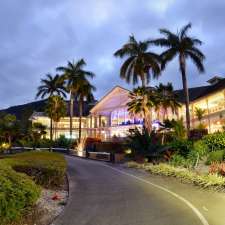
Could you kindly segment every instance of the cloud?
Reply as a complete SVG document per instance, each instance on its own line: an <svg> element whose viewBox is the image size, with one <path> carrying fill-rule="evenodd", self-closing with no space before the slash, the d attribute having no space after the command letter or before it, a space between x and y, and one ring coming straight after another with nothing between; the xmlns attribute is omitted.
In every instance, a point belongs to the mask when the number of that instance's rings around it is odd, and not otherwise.
<svg viewBox="0 0 225 225"><path fill-rule="evenodd" d="M189 0L148 0L144 1L136 0L62 0L41 0L35 1L19 0L9 0L0 2L0 75L1 79L0 86L0 109L13 105L25 103L33 100L41 78L48 72L54 73L57 66L66 64L68 60L77 60L84 57L87 63L87 69L92 71L97 75L93 82L97 88L96 97L99 98L116 84L132 89L132 85L127 84L119 78L119 70L122 60L113 57L113 53L127 41L128 37L132 32L140 40L159 36L158 29L164 27L175 31L188 22L193 22L192 35L200 38L204 43L202 49L208 58L205 62L206 74L200 76L192 64L188 63L188 78L190 86L201 85L214 74L221 75L225 69L225 54L223 50L225 46L225 32L222 27L225 20L225 2L218 0L205 0L201 1ZM176 59L166 69L158 81L152 81L152 85L173 80L176 88L182 88L181 78Z"/></svg>

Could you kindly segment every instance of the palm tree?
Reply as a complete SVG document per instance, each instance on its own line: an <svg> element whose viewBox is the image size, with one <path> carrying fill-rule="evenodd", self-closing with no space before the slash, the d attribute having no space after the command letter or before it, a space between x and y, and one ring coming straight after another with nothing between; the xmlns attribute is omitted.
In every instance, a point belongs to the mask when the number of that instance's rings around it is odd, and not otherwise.
<svg viewBox="0 0 225 225"><path fill-rule="evenodd" d="M159 100L158 108L162 108L163 110L163 120L165 120L165 118L168 113L168 109L172 109L171 110L173 114L177 113L177 108L181 106L179 102L177 101L177 97L175 93L173 88L172 83L168 83L165 85L161 83L160 82L159 86L156 86L156 92L158 96Z"/></svg>
<svg viewBox="0 0 225 225"><path fill-rule="evenodd" d="M52 95L54 96L49 97L47 105L46 110L47 115L50 117L51 121L58 122L59 122L60 118L64 116L65 116L66 112L66 106L64 101L62 97ZM52 143L52 139L53 135L51 135L51 141ZM56 133L56 130L55 131Z"/></svg>
<svg viewBox="0 0 225 225"><path fill-rule="evenodd" d="M182 76L182 80L185 97L186 113L186 122L188 136L190 129L190 123L189 100L189 96L187 80L186 71L186 61L189 57L200 72L204 72L204 68L203 61L205 58L204 54L197 48L197 45L201 45L203 43L198 39L194 38L187 35L188 30L192 27L190 23L185 26L177 33L173 33L166 29L160 29L160 33L165 36L149 42L159 46L168 48L161 54L162 62L162 68L163 70L168 62L169 62L177 56L179 60L179 65Z"/></svg>
<svg viewBox="0 0 225 225"><path fill-rule="evenodd" d="M157 99L154 92L151 90L146 89L148 88L143 87L139 87L135 89L134 88L133 92L130 92L129 96L130 100L127 104L129 113L132 115L140 115L144 120L144 127L147 128L148 132L151 132L152 128L152 111L151 113L152 108L156 106L157 104Z"/></svg>
<svg viewBox="0 0 225 225"><path fill-rule="evenodd" d="M55 76L50 75L52 74L47 74L46 77L48 78L44 79L41 79L41 84L38 88L38 91L36 95L36 98L41 97L43 100L46 96L48 97L52 97L50 96L57 95L62 96L66 98L66 93L65 82L60 75L56 74Z"/></svg>
<svg viewBox="0 0 225 225"><path fill-rule="evenodd" d="M65 116L66 114L66 109L67 111L66 105L62 97L58 96L52 96L50 104L50 106L52 109L52 118L55 124L55 128L54 126L55 132L55 136L56 138L57 129L57 125L61 118Z"/></svg>
<svg viewBox="0 0 225 225"><path fill-rule="evenodd" d="M72 129L73 125L72 124L73 114L74 106L73 108L74 98L77 92L77 90L79 86L82 82L87 81L88 78L92 78L96 75L95 74L89 71L84 70L84 66L86 66L86 61L85 63L84 59L81 59L76 62L68 62L67 66L65 67L58 67L57 70L58 71L62 72L63 74L64 79L67 80L67 87L70 92L70 137L72 140Z"/></svg>
<svg viewBox="0 0 225 225"><path fill-rule="evenodd" d="M114 56L122 58L127 57L120 70L120 77L130 83L131 79L133 82L133 84L137 84L139 79L141 79L142 85L143 86L144 86L149 83L151 77L156 78L159 76L160 72L160 57L155 53L148 51L148 46L149 48L150 42L148 41L138 42L133 35L129 37L129 41L118 50L114 53Z"/></svg>
<svg viewBox="0 0 225 225"><path fill-rule="evenodd" d="M199 121L200 125L201 125L202 120L206 112L206 110L201 108L197 108L196 106L195 110L195 114Z"/></svg>
<svg viewBox="0 0 225 225"><path fill-rule="evenodd" d="M46 77L48 78L44 79L41 79L41 84L38 88L38 91L36 95L36 98L41 97L42 99L46 97L46 96L49 98L55 95L66 97L66 91L65 82L63 78L59 75L58 74L53 77L51 74L47 74ZM53 135L53 124L52 117L50 117L50 139L52 143Z"/></svg>
<svg viewBox="0 0 225 225"><path fill-rule="evenodd" d="M88 102L93 102L94 98L93 93L91 93L97 89L87 81L85 81L80 84L76 92L76 98L79 104L79 144L81 141L81 125L83 113L83 103L85 99Z"/></svg>

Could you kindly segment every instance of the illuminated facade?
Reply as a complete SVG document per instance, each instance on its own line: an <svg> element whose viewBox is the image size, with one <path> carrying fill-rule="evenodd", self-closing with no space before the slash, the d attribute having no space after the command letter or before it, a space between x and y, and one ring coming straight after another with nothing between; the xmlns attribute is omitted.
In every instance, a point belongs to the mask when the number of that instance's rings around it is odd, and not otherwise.
<svg viewBox="0 0 225 225"><path fill-rule="evenodd" d="M129 129L137 127L142 127L143 121L142 119L137 117L133 117L128 113L127 108L127 104L129 100L129 90L123 88L118 86L116 86L108 93L90 110L90 114L87 120L91 121L89 124L88 135L92 137L99 137L103 139L108 139L114 137L114 136L119 137L123 137L127 136Z"/></svg>
<svg viewBox="0 0 225 225"><path fill-rule="evenodd" d="M142 127L143 123L143 120L137 116L133 117L127 112L127 104L129 100L129 90L116 86L108 93L96 104L91 106L82 119L82 137L100 137L105 140L115 136L120 137L125 137L130 129L136 127ZM210 133L217 131L222 130L225 125L225 79L219 77L215 77L208 81L210 85L192 88L189 89L191 122L191 127L194 128L198 126L199 122L195 114L195 109L200 108L205 110L205 113L201 122L207 128ZM178 101L183 105L179 109L176 115L172 114L171 110L168 110L167 115L169 119L175 118L175 119L183 117L185 124L185 110L183 89L175 91L178 97ZM69 137L69 116L61 119L57 126L55 134L56 138L62 135ZM32 117L32 122L40 122L49 128L50 122L49 118L42 113L34 113ZM153 127L158 125L157 121L162 121L164 111L160 110L156 112L152 111ZM79 117L73 117L73 138L78 138Z"/></svg>

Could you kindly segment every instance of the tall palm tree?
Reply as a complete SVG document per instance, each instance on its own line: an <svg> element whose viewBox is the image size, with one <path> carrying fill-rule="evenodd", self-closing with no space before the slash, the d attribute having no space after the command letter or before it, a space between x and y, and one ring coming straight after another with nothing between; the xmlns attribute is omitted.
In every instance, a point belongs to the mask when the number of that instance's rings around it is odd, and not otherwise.
<svg viewBox="0 0 225 225"><path fill-rule="evenodd" d="M158 109L162 108L163 110L163 119L164 121L167 114L168 116L168 109L172 109L171 110L173 114L177 113L177 109L181 106L179 102L177 100L177 96L174 92L174 90L172 85L173 84L168 82L166 85L165 85L161 83L157 86L156 85L156 89L155 89L159 99Z"/></svg>
<svg viewBox="0 0 225 225"><path fill-rule="evenodd" d="M133 92L130 92L129 97L130 101L127 104L129 113L132 115L140 115L144 120L144 127L149 131L147 132L151 132L152 128L152 108L156 106L157 104L157 99L155 95L154 91L148 89L144 87L139 87L135 89L134 88Z"/></svg>
<svg viewBox="0 0 225 225"><path fill-rule="evenodd" d="M55 76L50 75L52 74L47 74L46 76L47 78L45 79L41 79L41 84L38 88L38 91L36 95L36 98L41 97L42 99L46 97L46 96L49 97L54 95L58 95L61 96L66 97L66 93L65 82L60 75L56 74Z"/></svg>
<svg viewBox="0 0 225 225"><path fill-rule="evenodd" d="M50 103L50 105L52 112L52 118L55 124L54 128L55 130L55 136L56 138L57 130L57 125L61 118L65 116L66 114L66 105L62 97L58 96L52 96Z"/></svg>
<svg viewBox="0 0 225 225"><path fill-rule="evenodd" d="M151 77L156 78L159 76L160 72L160 57L155 53L148 51L148 46L149 48L150 42L148 41L138 42L133 35L129 37L129 41L118 50L114 53L114 56L122 58L127 57L120 70L120 76L121 78L126 80L129 84L132 79L133 84L137 84L139 79L141 79L142 85L143 86L144 86L149 83Z"/></svg>
<svg viewBox="0 0 225 225"><path fill-rule="evenodd" d="M36 98L41 97L42 99L46 97L50 98L51 97L55 95L66 97L66 91L65 82L60 75L56 74L58 75L52 76L51 74L47 74L46 77L48 78L44 79L41 79L41 84L38 88L38 91L36 95ZM50 117L50 139L52 143L53 135L53 124L52 117Z"/></svg>
<svg viewBox="0 0 225 225"><path fill-rule="evenodd" d="M76 92L76 100L78 101L79 105L79 144L81 141L81 127L83 112L83 103L85 99L88 102L93 102L94 98L93 91L97 90L96 89L93 85L89 84L91 83L87 81L83 81L79 86Z"/></svg>
<svg viewBox="0 0 225 225"><path fill-rule="evenodd" d="M200 40L193 37L188 36L187 32L191 27L190 23L185 26L177 33L173 33L166 29L160 29L160 33L165 37L150 41L152 43L158 46L166 47L167 49L161 54L162 62L162 69L164 69L167 63L174 59L177 55L179 60L179 65L182 77L183 87L185 96L186 114L186 122L188 136L190 129L190 123L189 100L189 96L187 80L186 69L186 61L190 58L197 68L199 72L204 72L204 68L203 61L205 58L204 54L196 46L203 44Z"/></svg>
<svg viewBox="0 0 225 225"><path fill-rule="evenodd" d="M76 62L71 62L69 61L66 67L59 67L55 70L62 72L63 74L64 79L67 81L67 87L70 93L70 137L72 140L72 130L73 124L72 124L74 105L73 107L74 99L74 98L77 92L77 90L79 86L82 82L87 81L88 78L92 78L96 75L95 74L89 71L84 70L85 65L86 67L86 61L85 63L84 59L81 59Z"/></svg>

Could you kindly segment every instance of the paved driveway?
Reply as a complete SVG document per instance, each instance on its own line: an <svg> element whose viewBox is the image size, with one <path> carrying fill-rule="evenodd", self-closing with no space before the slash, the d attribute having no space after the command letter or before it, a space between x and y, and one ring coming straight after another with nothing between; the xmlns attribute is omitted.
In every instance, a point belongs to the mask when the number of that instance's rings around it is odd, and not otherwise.
<svg viewBox="0 0 225 225"><path fill-rule="evenodd" d="M69 177L70 177L70 199L63 214L55 221L54 225L209 225L225 225L225 194L221 194L204 191L191 186L182 184L172 179L157 177L133 170L124 169L99 162L67 156Z"/></svg>

